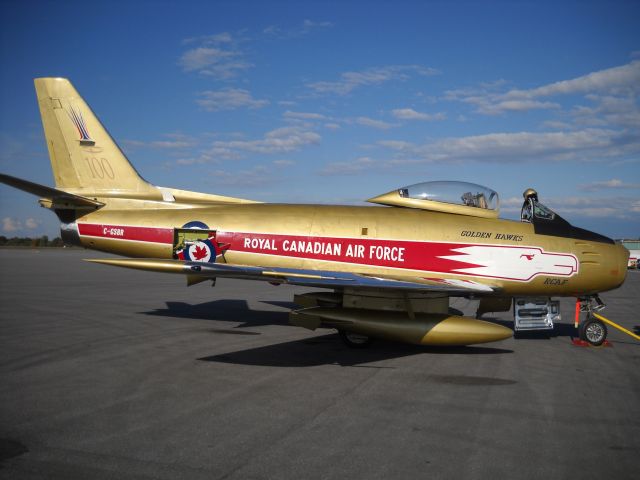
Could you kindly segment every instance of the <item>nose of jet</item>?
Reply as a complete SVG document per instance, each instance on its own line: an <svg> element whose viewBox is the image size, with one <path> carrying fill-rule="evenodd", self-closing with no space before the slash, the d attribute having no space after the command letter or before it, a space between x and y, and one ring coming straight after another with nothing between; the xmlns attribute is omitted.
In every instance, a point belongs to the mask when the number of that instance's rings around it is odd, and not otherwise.
<svg viewBox="0 0 640 480"><path fill-rule="evenodd" d="M615 269L612 269L612 275L615 277L616 283L612 288L616 288L620 286L624 281L627 275L628 261L630 252L621 244L615 244L615 250L614 255Z"/></svg>

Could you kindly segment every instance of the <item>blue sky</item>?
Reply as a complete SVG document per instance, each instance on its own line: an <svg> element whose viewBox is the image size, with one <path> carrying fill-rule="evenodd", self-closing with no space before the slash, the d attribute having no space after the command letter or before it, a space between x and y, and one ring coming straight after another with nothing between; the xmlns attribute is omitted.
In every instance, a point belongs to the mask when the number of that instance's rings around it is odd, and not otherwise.
<svg viewBox="0 0 640 480"><path fill-rule="evenodd" d="M404 185L431 180L465 180L489 186L500 193L504 218L517 218L524 188L535 187L542 201L576 225L615 237L640 237L640 2L375 2L63 2L4 1L0 5L0 172L53 186L32 80L40 75L69 77L144 177L156 185L276 202L353 204ZM4 186L0 188L1 235L58 235L56 216L37 206L36 198Z"/></svg>

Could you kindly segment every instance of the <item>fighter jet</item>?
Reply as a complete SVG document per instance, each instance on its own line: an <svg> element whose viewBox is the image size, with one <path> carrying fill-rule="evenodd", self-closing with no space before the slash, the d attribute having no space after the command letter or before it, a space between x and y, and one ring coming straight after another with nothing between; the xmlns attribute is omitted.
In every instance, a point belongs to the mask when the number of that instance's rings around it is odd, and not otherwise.
<svg viewBox="0 0 640 480"><path fill-rule="evenodd" d="M185 275L188 285L226 277L321 288L317 291L294 296L298 308L290 312L290 323L313 330L322 327L337 329L347 345L360 348L379 338L424 345L467 345L501 340L513 336L512 328L469 317L450 309L450 297L480 299L476 317L488 312L514 311L515 330L551 329L560 317L558 302L551 297L576 297L585 311L603 306L597 293L618 288L626 278L628 251L605 236L575 227L540 202L537 193L529 188L524 194L521 221L499 219L499 196L494 190L474 184L458 182L427 182L399 188L367 200L376 206L344 206L276 204L157 186L144 181L67 78L37 78L35 87L56 188L1 174L0 181L40 197L40 205L53 211L61 221L61 236L65 243L128 257L88 260L99 263L150 271ZM580 336L594 344L603 343L607 327L592 317L581 327Z"/></svg>

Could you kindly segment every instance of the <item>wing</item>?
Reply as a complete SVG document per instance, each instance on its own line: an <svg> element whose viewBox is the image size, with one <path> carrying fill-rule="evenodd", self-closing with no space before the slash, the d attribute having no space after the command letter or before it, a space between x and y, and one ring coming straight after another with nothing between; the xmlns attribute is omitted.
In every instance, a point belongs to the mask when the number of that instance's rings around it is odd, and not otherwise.
<svg viewBox="0 0 640 480"><path fill-rule="evenodd" d="M493 287L476 282L466 280L425 277L382 277L346 272L263 267L175 260L119 258L115 259L86 259L90 262L156 272L187 274L189 285L218 277L259 280L275 283L285 283L293 285L326 288L349 287L367 289L383 289L409 291L423 291L442 292L452 295L466 295L472 293L491 293L495 291Z"/></svg>

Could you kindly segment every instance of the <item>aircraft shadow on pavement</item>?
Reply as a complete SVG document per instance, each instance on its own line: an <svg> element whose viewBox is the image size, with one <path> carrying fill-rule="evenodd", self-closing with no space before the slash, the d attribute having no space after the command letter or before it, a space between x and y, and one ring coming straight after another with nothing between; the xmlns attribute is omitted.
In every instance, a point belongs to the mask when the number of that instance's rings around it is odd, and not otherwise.
<svg viewBox="0 0 640 480"><path fill-rule="evenodd" d="M166 317L181 318L216 321L242 322L233 328L240 328L273 325L288 325L288 311L262 310L254 310L249 307L246 300L238 300L222 299L193 305L183 302L166 302L167 308L143 312L143 314ZM285 302L263 302L288 308L292 305Z"/></svg>
<svg viewBox="0 0 640 480"><path fill-rule="evenodd" d="M337 334L331 333L326 335L312 337L308 339L298 340L199 358L200 361L259 366L284 367L305 367L322 365L357 366L365 368L395 368L387 366L362 365L369 363L421 354L472 355L487 355L513 353L512 350L490 347L479 346L457 347L436 347L420 346L377 340L367 349L351 349L344 345Z"/></svg>

